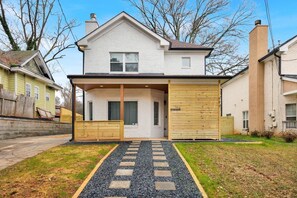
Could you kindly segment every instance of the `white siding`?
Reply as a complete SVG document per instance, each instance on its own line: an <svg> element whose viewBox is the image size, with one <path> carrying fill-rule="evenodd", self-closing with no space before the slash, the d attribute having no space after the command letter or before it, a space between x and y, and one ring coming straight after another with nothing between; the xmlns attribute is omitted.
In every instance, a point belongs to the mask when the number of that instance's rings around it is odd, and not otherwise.
<svg viewBox="0 0 297 198"><path fill-rule="evenodd" d="M187 53L183 52L170 52L166 53L165 54L165 72L163 72L167 75L204 75L205 73L205 54L194 53L188 52ZM183 68L182 65L182 57L190 57L191 61L191 67L189 68Z"/></svg>
<svg viewBox="0 0 297 198"><path fill-rule="evenodd" d="M288 49L288 51L281 55L282 61L282 74L284 74L297 75L297 42L294 43L296 44L291 45Z"/></svg>
<svg viewBox="0 0 297 198"><path fill-rule="evenodd" d="M222 94L223 116L226 116L226 114L230 114L235 117L234 118L234 131L237 133L241 133L243 128L243 116L242 112L244 111L248 111L249 107L249 98L248 100L249 89L248 72L241 76L237 79L234 79L227 84L222 86Z"/></svg>
<svg viewBox="0 0 297 198"><path fill-rule="evenodd" d="M140 30L131 25L128 21L124 20L111 27L107 30L99 35L95 38L89 42L88 50L85 51L85 73L110 73L110 52L139 52L139 73L163 73L164 57L164 50L159 47L159 41L158 41Z"/></svg>

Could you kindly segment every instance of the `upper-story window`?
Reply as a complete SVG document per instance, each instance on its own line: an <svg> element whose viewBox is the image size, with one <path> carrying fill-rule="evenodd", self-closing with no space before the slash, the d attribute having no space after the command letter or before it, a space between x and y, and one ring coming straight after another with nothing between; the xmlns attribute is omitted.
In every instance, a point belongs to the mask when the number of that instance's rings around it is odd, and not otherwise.
<svg viewBox="0 0 297 198"><path fill-rule="evenodd" d="M110 53L110 71L113 72L138 72L138 53L121 53L115 52L117 53Z"/></svg>
<svg viewBox="0 0 297 198"><path fill-rule="evenodd" d="M34 88L34 95L36 100L39 100L39 88L40 87L36 86Z"/></svg>
<svg viewBox="0 0 297 198"><path fill-rule="evenodd" d="M191 58L189 57L182 57L182 68L191 68Z"/></svg>

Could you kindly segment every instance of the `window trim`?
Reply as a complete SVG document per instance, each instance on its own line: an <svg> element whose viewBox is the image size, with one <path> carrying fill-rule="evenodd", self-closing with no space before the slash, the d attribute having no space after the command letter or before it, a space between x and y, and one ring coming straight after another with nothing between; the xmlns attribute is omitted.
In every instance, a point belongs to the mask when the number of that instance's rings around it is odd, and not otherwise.
<svg viewBox="0 0 297 198"><path fill-rule="evenodd" d="M289 104L285 104L285 119L288 123L286 124L286 128L296 129L296 124L293 124L292 127L289 122L290 121L292 121L294 123L294 121L297 122L297 103L287 103ZM295 115L289 115L288 117L287 112L287 105L295 105ZM288 118L295 118L295 120L288 120Z"/></svg>
<svg viewBox="0 0 297 198"><path fill-rule="evenodd" d="M191 57L181 57L181 68L184 69L191 69L191 65L192 61L191 62ZM189 59L189 66L184 66L183 63L183 59Z"/></svg>
<svg viewBox="0 0 297 198"><path fill-rule="evenodd" d="M50 96L49 92L46 92L45 98L46 102L49 102L50 100ZM47 99L48 97L48 101Z"/></svg>
<svg viewBox="0 0 297 198"><path fill-rule="evenodd" d="M137 100L126 100L128 101L124 101L124 106L125 104L125 102L136 102L137 104L137 112L136 110L137 114L137 118L136 116L137 120L137 123L133 125L128 125L124 123L124 126L127 127L138 127L139 123L139 101ZM120 102L119 100L107 100L107 119L109 122L109 102L117 102L121 103Z"/></svg>
<svg viewBox="0 0 297 198"><path fill-rule="evenodd" d="M133 73L131 74L139 73L139 52L109 52L110 56L110 58L112 53L117 54L121 54L122 56L122 62L118 62L123 64L123 70L121 71L111 71L111 63L119 63L117 62L113 62L109 61L110 64L109 69L109 73L128 73L126 74ZM133 53L138 55L138 62L126 62L126 57L125 55L130 53ZM126 63L136 63L138 64L137 69L137 71L133 72L135 71L126 71Z"/></svg>
<svg viewBox="0 0 297 198"><path fill-rule="evenodd" d="M25 86L25 95L26 97L31 97L32 91L32 87L30 83L26 83ZM27 94L27 85L28 85L30 89L28 90L30 91L29 96Z"/></svg>
<svg viewBox="0 0 297 198"><path fill-rule="evenodd" d="M40 94L39 90L40 92L39 86L34 86L34 98L37 100L41 99L40 98ZM36 93L36 87L38 91ZM36 96L37 93L37 98Z"/></svg>
<svg viewBox="0 0 297 198"><path fill-rule="evenodd" d="M94 110L93 101L88 101L88 112L89 120L92 121L94 120ZM90 104L92 104L92 108L90 108ZM90 111L91 109L91 113Z"/></svg>
<svg viewBox="0 0 297 198"><path fill-rule="evenodd" d="M153 125L156 126L160 126L160 102L158 101L154 101L153 104ZM157 124L155 124L155 103L159 104L158 105L158 117Z"/></svg>
<svg viewBox="0 0 297 198"><path fill-rule="evenodd" d="M249 111L245 110L247 111L242 111L242 122L243 120L242 125L243 123L242 128L245 130L249 128ZM243 127L246 125L248 127ZM244 116L245 114L246 118Z"/></svg>

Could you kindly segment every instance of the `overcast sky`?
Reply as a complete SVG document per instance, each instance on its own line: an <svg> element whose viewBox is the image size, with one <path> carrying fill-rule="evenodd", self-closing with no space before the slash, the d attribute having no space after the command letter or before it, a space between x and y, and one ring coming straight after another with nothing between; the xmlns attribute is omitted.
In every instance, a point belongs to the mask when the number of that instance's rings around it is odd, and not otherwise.
<svg viewBox="0 0 297 198"><path fill-rule="evenodd" d="M68 20L75 19L80 26L73 29L75 36L79 39L84 36L85 27L84 22L89 19L90 13L96 13L99 24L101 25L114 16L123 11L125 11L136 18L141 20L137 11L125 0L60 0ZM269 0L270 11L275 44L279 40L283 42L297 34L297 11L296 13L297 4L297 0ZM67 74L82 74L82 53L77 50L77 47L66 51L64 59L58 60ZM267 24L264 0L250 0L255 2L255 19L261 19L263 24ZM62 71L54 74L55 81L61 85L65 84L68 80ZM248 53L248 45L247 41L241 44L241 51ZM237 1L238 0L232 0L231 9ZM253 27L254 21L251 21L250 28L251 30ZM271 48L271 40L269 40L270 46ZM248 39L248 32L246 32L247 36ZM74 40L70 41L74 43Z"/></svg>

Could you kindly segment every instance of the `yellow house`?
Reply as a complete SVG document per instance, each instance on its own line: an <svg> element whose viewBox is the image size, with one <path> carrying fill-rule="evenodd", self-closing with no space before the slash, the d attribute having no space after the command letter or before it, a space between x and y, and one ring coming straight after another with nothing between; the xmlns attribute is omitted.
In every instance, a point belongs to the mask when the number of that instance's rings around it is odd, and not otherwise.
<svg viewBox="0 0 297 198"><path fill-rule="evenodd" d="M16 93L17 95L22 94L26 96L33 97L35 98L35 106L49 111L54 115L55 113L55 91L62 88L56 84L48 68L39 51L0 51L0 85L5 89Z"/></svg>

